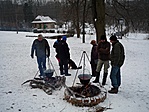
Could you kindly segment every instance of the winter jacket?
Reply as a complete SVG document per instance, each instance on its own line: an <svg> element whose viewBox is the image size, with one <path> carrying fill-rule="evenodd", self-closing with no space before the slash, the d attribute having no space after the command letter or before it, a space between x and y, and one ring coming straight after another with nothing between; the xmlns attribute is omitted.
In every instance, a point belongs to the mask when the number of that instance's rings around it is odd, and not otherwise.
<svg viewBox="0 0 149 112"><path fill-rule="evenodd" d="M112 66L116 66L121 67L123 65L125 57L124 48L122 44L117 40L116 42L112 44L113 47L111 53L111 64Z"/></svg>
<svg viewBox="0 0 149 112"><path fill-rule="evenodd" d="M91 50L91 61L94 61L98 59L97 47L96 43L95 46L94 44Z"/></svg>
<svg viewBox="0 0 149 112"><path fill-rule="evenodd" d="M58 43L57 49L60 60L62 59L65 60L70 59L70 56L68 44L67 45L66 41L62 40Z"/></svg>
<svg viewBox="0 0 149 112"><path fill-rule="evenodd" d="M58 51L58 47L57 49L58 44L60 41L61 40L56 40L53 45L53 47L54 47L57 54L56 53L56 58L59 58Z"/></svg>
<svg viewBox="0 0 149 112"><path fill-rule="evenodd" d="M48 56L49 58L50 54L50 48L48 43L46 39L44 39L41 41L40 41L37 39L36 38L33 42L31 50L31 56L33 56L34 54L34 50L35 52L36 57L37 56L38 57Z"/></svg>
<svg viewBox="0 0 149 112"><path fill-rule="evenodd" d="M53 45L54 48L57 48L57 46L60 41L61 40L56 40Z"/></svg>
<svg viewBox="0 0 149 112"><path fill-rule="evenodd" d="M107 41L103 42L99 42L97 47L98 55L98 59L100 59L104 61L106 61L110 59L110 43Z"/></svg>

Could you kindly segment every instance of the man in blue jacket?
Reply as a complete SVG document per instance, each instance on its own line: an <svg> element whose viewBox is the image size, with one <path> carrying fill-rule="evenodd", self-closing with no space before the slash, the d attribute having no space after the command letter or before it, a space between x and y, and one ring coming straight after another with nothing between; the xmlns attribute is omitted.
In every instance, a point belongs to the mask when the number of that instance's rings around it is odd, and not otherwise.
<svg viewBox="0 0 149 112"><path fill-rule="evenodd" d="M31 50L31 57L34 58L34 52L35 50L35 54L37 58L38 67L40 72L40 75L38 76L43 77L44 77L44 70L46 70L46 55L49 59L50 53L50 47L47 40L43 38L43 37L40 33L38 36L38 39L35 39L33 42Z"/></svg>

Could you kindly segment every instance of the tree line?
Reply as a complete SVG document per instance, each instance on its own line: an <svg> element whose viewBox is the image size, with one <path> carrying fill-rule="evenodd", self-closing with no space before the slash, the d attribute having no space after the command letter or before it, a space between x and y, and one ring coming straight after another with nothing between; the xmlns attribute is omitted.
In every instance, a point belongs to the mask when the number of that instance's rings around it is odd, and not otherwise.
<svg viewBox="0 0 149 112"><path fill-rule="evenodd" d="M8 0L4 0L0 1L0 29L3 30L17 30L15 29L24 30L30 30L32 27L31 23L34 19L35 17L39 15L43 15L48 16L57 21L57 25L58 23L60 25L71 21L73 23L72 28L73 29L77 30L77 34L79 37L80 33L85 33L85 31L81 29L86 26L85 25L84 23L94 24L96 28L96 18L103 13L105 16L104 20L105 27L109 27L114 26L111 28L118 28L120 23L119 22L119 21L122 17L125 22L124 25L132 32L136 31L139 32L149 32L149 11L148 13L149 5L149 1L147 0L135 0L131 1L125 0L60 0L62 1L57 0L53 0L49 1L45 0L18 0ZM102 10L102 2L103 2L105 6L105 10ZM101 10L100 15L98 11L98 10Z"/></svg>

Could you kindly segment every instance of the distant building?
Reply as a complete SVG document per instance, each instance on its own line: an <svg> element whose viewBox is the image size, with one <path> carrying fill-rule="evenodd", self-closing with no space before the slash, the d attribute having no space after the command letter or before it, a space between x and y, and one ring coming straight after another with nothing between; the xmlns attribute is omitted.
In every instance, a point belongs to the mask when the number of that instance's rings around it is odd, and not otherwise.
<svg viewBox="0 0 149 112"><path fill-rule="evenodd" d="M38 15L34 20L33 22L32 20L33 31L37 32L35 30L42 31L45 32L43 31L47 31L51 29L55 28L56 21L52 20L49 16L42 16Z"/></svg>

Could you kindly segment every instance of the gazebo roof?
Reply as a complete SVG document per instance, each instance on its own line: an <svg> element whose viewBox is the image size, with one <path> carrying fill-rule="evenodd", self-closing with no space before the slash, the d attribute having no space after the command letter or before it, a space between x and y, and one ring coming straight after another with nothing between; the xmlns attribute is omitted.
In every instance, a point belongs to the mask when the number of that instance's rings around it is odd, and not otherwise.
<svg viewBox="0 0 149 112"><path fill-rule="evenodd" d="M38 15L35 19L35 20L31 22L33 23L55 23L57 22L53 20L48 16L42 16Z"/></svg>

